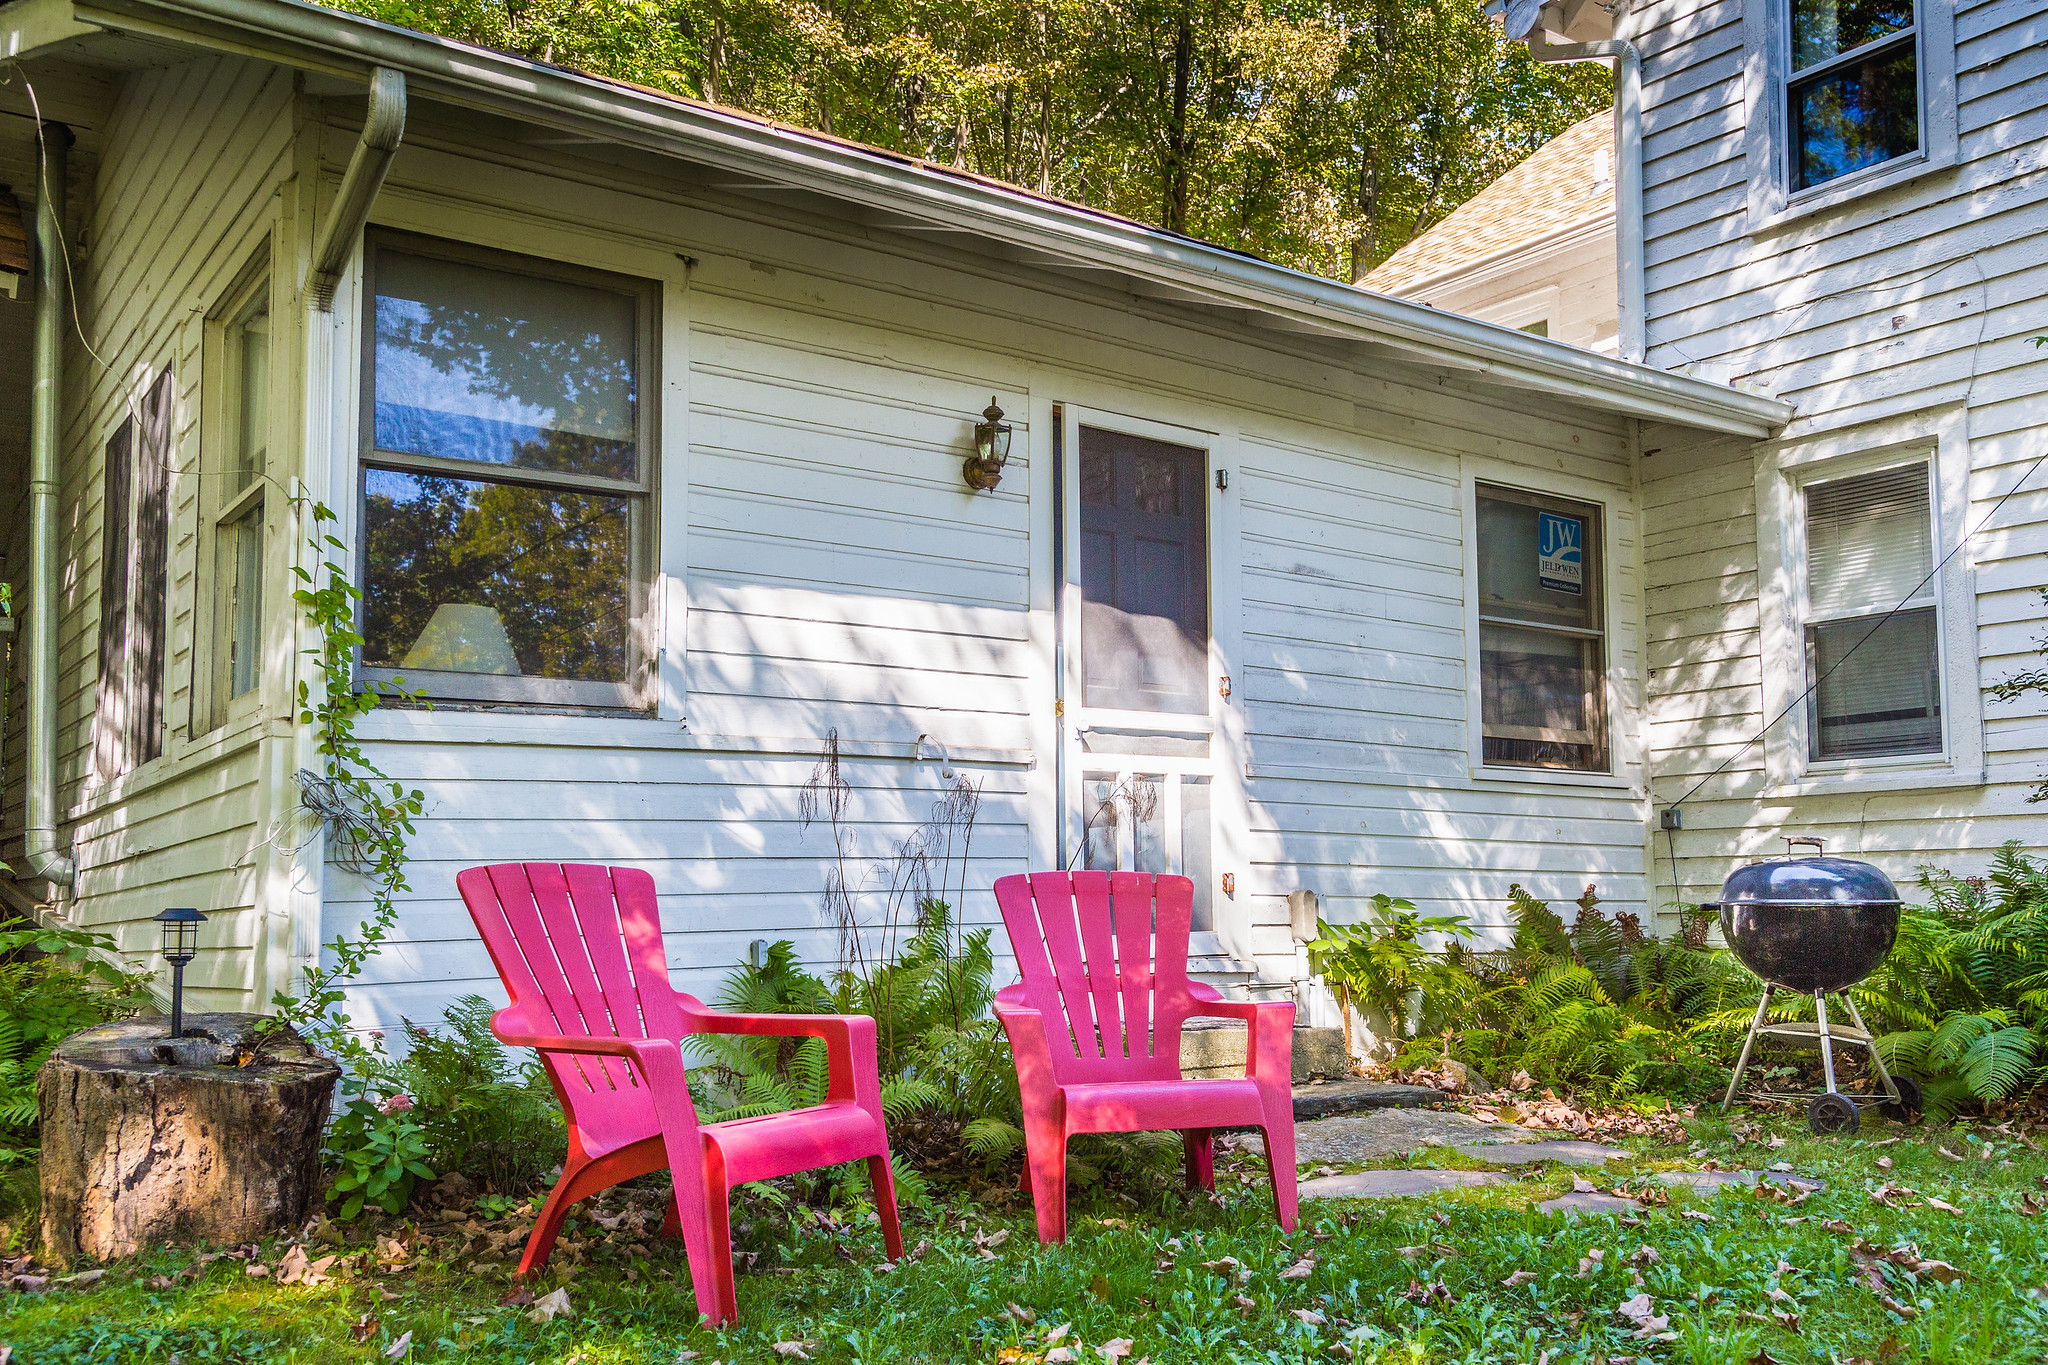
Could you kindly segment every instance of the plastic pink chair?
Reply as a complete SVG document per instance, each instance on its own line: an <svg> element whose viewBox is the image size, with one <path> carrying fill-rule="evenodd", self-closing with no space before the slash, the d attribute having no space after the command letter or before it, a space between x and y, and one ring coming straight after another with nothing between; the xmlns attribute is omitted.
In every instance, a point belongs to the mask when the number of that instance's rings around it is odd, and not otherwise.
<svg viewBox="0 0 2048 1365"><path fill-rule="evenodd" d="M864 1016L731 1014L713 1011L669 984L652 878L636 868L529 862L469 868L456 878L460 891L512 999L493 1017L493 1031L505 1044L537 1048L567 1117L568 1149L562 1172L531 1234L518 1273L522 1278L544 1266L563 1220L575 1202L614 1185L667 1167L675 1196L663 1233L683 1236L698 1310L717 1326L738 1322L728 1222L731 1186L857 1159L867 1160L887 1250L893 1260L903 1255L879 1085L874 1020ZM817 1037L825 1040L829 1058L828 1100L811 1108L721 1123L699 1124L689 1092L679 1043L698 1033Z"/></svg>
<svg viewBox="0 0 2048 1365"><path fill-rule="evenodd" d="M1264 1134L1278 1219L1291 1232L1297 1221L1295 1142L1291 1087L1292 1003L1227 1002L1216 989L1187 979L1187 959L1193 888L1186 876L1087 871L1007 876L995 882L995 894L1024 980L997 993L995 1011L1010 1039L1020 1084L1027 1152L1025 1183L1033 1194L1041 1242L1066 1240L1066 1141L1074 1134L1176 1129L1183 1133L1188 1184L1213 1190L1213 1129L1256 1125ZM1184 1079L1179 1068L1182 1021L1205 1016L1247 1020L1247 1074L1242 1078Z"/></svg>

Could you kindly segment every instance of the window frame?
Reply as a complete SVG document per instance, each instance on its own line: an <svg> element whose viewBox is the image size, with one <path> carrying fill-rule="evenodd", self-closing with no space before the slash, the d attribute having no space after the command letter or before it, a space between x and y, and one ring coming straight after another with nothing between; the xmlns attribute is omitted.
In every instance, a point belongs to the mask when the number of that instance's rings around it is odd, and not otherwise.
<svg viewBox="0 0 2048 1365"><path fill-rule="evenodd" d="M1786 223L1886 190L1955 164L1958 151L1953 4L1948 0L1915 0L1914 34L1919 108L1920 148L1802 190L1794 188L1790 89L1794 76L1791 52L1791 0L1764 0L1742 7L1746 51L1744 151L1748 169L1747 228L1752 233ZM1881 46L1903 40L1892 34L1808 69L1823 72Z"/></svg>
<svg viewBox="0 0 2048 1365"><path fill-rule="evenodd" d="M662 651L652 618L656 597L660 511L660 414L663 281L505 249L394 228L372 227L365 234L361 263L357 454L353 493L355 554L363 568L358 621L369 608L367 486L370 473L377 470L628 498L629 502L627 677L620 682L450 672L367 665L358 645L353 664L356 683L422 690L427 702L653 714L656 705ZM500 272L562 281L628 295L636 300L635 326L637 479L628 480L559 471L534 470L445 457L379 450L375 443L377 305L376 282L378 253L387 249Z"/></svg>
<svg viewBox="0 0 2048 1365"><path fill-rule="evenodd" d="M1479 723L1477 742L1480 766L1491 771L1610 776L1614 768L1612 703L1606 683L1611 669L1612 644L1606 575L1607 509L1603 503L1538 491L1489 479L1476 479L1473 498L1474 558L1473 593L1478 605L1475 634L1476 660L1473 691L1478 703ZM1586 701L1597 710L1595 730L1573 733L1597 734L1602 765L1581 768L1488 760L1485 755L1483 631L1488 624L1599 641L1599 664L1593 685L1587 690ZM1598 623L1597 628L1559 626L1532 620L1487 615L1481 594L1478 536L1478 504L1481 497L1550 512L1589 507L1596 522L1586 546L1600 556L1596 571L1585 574L1585 590L1593 595L1590 615ZM1581 744L1587 741L1569 739L1550 742Z"/></svg>
<svg viewBox="0 0 2048 1365"><path fill-rule="evenodd" d="M200 600L206 622L205 647L194 656L194 683L188 732L195 738L214 733L260 706L263 615L261 597L270 587L270 466L277 442L278 300L268 243L254 253L206 317L202 357L202 394L200 528L197 563L203 586ZM229 490L227 482L241 441L242 373L229 338L260 300L270 321L270 352L266 372L266 415L268 426L262 464L242 489ZM252 516L259 519L257 637L254 642L258 675L251 687L238 695L232 691L233 607L233 568L222 560L228 532Z"/></svg>
<svg viewBox="0 0 2048 1365"><path fill-rule="evenodd" d="M1765 445L1757 454L1763 715L1758 723L1785 715L1764 734L1765 795L1772 797L1981 784L1985 776L1973 563L1967 546L1943 563L1967 531L1969 452L1960 403L1857 429ZM1812 758L1806 629L1813 621L1807 593L1806 487L1923 462L1929 470L1930 556L1938 568L1933 582L1915 598L1931 598L1935 608L1942 747L1938 752L1834 758ZM1874 618L1893 606L1888 600L1865 614Z"/></svg>

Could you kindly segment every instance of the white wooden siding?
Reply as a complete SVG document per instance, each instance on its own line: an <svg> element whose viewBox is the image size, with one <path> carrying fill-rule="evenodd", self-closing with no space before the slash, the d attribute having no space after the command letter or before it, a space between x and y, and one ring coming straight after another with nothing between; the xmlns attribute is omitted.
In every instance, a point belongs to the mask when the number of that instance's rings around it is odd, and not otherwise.
<svg viewBox="0 0 2048 1365"><path fill-rule="evenodd" d="M1741 5L1729 0L1654 6L1634 35L1644 52L1649 360L1761 386L1798 405L1789 438L1862 431L1889 417L1960 407L1971 470L1965 525L1975 529L2042 452L2038 433L2048 422L2048 364L2027 339L2048 329L2048 272L2039 246L2048 232L2048 18L2034 3L1960 3L1955 6L1960 150L1957 165L1757 234L1746 225ZM1985 767L1982 784L1894 792L1855 783L1795 796L1769 785L1761 745L1737 751L1764 723L1755 450L1651 428L1643 434L1642 490L1649 583L1649 726L1655 803L1666 805L1732 755L1728 769L1686 804L1682 831L1650 834L1657 899L1702 900L1741 857L1777 851L1779 834L1818 833L1836 850L1867 855L1907 885L1922 862L1976 872L2003 839L2048 845L2040 809L2024 800L2048 768L2048 726L2041 701L1984 706ZM2048 539L2048 470L2039 471L1958 558L1975 585L1979 687L2035 663Z"/></svg>

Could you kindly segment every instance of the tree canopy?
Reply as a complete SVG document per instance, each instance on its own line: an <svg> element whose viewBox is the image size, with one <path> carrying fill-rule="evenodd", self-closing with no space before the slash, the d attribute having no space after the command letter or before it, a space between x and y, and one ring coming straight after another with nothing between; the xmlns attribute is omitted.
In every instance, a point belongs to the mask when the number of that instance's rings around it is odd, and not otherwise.
<svg viewBox="0 0 2048 1365"><path fill-rule="evenodd" d="M1557 133L1608 104L1612 80L1601 66L1543 67L1481 15L1479 0L856 0L337 0L341 7L391 22L730 106L979 173L1239 249L1305 270L1352 281Z"/></svg>

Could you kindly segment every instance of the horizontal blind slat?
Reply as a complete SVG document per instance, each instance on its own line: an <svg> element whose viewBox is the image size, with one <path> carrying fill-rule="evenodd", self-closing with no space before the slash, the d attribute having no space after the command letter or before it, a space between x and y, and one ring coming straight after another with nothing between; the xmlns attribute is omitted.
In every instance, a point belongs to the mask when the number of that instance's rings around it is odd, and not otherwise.
<svg viewBox="0 0 2048 1365"><path fill-rule="evenodd" d="M1809 613L1816 620L1897 604L1917 589L1932 567L1927 464L1921 463L1811 485L1806 488Z"/></svg>

